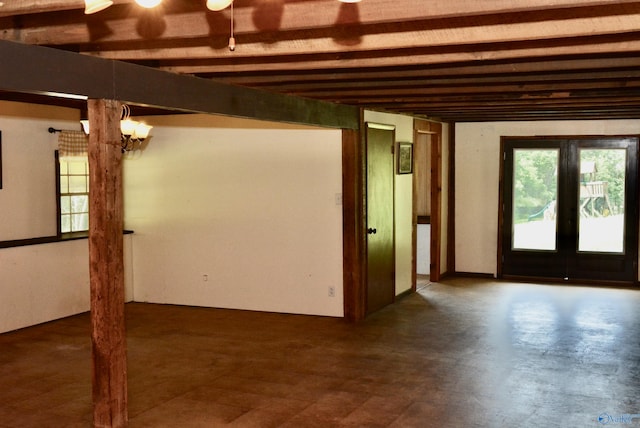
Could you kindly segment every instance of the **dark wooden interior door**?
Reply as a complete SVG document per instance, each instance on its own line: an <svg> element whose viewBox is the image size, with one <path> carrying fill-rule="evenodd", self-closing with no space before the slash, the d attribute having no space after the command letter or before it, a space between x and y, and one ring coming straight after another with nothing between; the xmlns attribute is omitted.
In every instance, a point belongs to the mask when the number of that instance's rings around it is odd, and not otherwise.
<svg viewBox="0 0 640 428"><path fill-rule="evenodd" d="M366 123L367 165L367 276L367 314L374 312L393 302L395 295L395 260L394 237L394 163L393 150L395 138L395 129L391 126Z"/></svg>
<svg viewBox="0 0 640 428"><path fill-rule="evenodd" d="M637 165L638 137L596 137L560 138L503 138L503 198L502 253L502 274L506 275L574 280L590 280L631 283L637 281L638 227Z"/></svg>

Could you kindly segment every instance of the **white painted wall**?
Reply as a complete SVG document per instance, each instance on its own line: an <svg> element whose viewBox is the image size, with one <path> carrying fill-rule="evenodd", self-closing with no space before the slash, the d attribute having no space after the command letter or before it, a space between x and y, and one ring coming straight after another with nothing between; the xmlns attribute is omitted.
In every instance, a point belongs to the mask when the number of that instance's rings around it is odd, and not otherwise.
<svg viewBox="0 0 640 428"><path fill-rule="evenodd" d="M342 192L341 131L287 125L202 115L145 118L154 128L148 146L141 155L125 161L125 220L127 229L133 229L135 301L336 316L343 316L342 261L342 206L336 203L336 195ZM335 287L335 297L328 297L328 287Z"/></svg>
<svg viewBox="0 0 640 428"><path fill-rule="evenodd" d="M61 242L0 249L0 333L17 329L88 311L90 307L90 298L88 240L83 239ZM131 239L132 235L124 235L125 282L125 301L132 301Z"/></svg>
<svg viewBox="0 0 640 428"><path fill-rule="evenodd" d="M9 102L0 102L0 129L2 140L2 165L3 185L0 191L0 240L11 240L56 235L55 163L54 157L57 141L56 135L48 133L47 129L51 126L55 128L78 129L79 114L76 110Z"/></svg>
<svg viewBox="0 0 640 428"><path fill-rule="evenodd" d="M71 109L0 101L0 130L2 134L2 161L3 185L0 191L0 241L52 236L56 234L55 160L54 152L57 147L57 135L48 133L47 129L51 126L58 129L78 129L79 112ZM83 312L89 310L88 240L76 240L64 242L9 248L0 248L0 333ZM128 236L125 240L125 272L126 294L128 300L132 299L131 254L131 240Z"/></svg>
<svg viewBox="0 0 640 428"><path fill-rule="evenodd" d="M455 159L456 164L455 169L456 190L455 211L456 235L455 244L457 272L480 273L497 275L498 209L498 189L500 154L500 136L567 135L640 135L640 125L639 121L623 120L610 121L574 121L527 122L464 123L456 124Z"/></svg>
<svg viewBox="0 0 640 428"><path fill-rule="evenodd" d="M412 237L413 181L413 174L395 174L395 195L396 269L396 296L412 288ZM413 117L370 111L365 111L364 118L365 122L370 122L396 126L395 132L396 142L414 142L413 127Z"/></svg>
<svg viewBox="0 0 640 428"><path fill-rule="evenodd" d="M125 225L136 233L125 237L125 279L127 300L157 302L337 316L343 316L342 285L342 207L335 202L342 189L341 131L199 115L146 118L156 126L145 152L125 158ZM0 194L0 241L55 235L55 177L54 158L57 136L46 131L49 126L61 129L78 129L79 111L15 103L0 103L4 186ZM0 249L0 333L89 310L88 245L86 240ZM396 294L411 288L411 242L412 176L396 176ZM413 141L413 120L409 117L368 112L366 120L396 125L397 141ZM335 297L328 297L328 287L335 287Z"/></svg>

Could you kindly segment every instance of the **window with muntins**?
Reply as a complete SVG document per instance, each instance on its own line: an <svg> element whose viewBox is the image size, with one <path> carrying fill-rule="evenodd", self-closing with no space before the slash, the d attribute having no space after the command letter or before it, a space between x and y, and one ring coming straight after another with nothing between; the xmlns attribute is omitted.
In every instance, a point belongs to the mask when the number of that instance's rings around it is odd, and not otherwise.
<svg viewBox="0 0 640 428"><path fill-rule="evenodd" d="M88 158L59 158L59 169L60 189L59 193L60 203L60 233L66 233L81 232L88 231L89 227L89 177Z"/></svg>

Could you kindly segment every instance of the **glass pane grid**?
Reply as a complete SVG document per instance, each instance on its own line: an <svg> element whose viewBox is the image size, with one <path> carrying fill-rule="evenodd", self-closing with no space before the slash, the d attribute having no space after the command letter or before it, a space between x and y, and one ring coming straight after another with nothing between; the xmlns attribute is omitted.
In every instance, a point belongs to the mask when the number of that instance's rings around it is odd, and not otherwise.
<svg viewBox="0 0 640 428"><path fill-rule="evenodd" d="M88 231L89 191L88 161L77 161L60 160L60 185L61 217L61 233Z"/></svg>

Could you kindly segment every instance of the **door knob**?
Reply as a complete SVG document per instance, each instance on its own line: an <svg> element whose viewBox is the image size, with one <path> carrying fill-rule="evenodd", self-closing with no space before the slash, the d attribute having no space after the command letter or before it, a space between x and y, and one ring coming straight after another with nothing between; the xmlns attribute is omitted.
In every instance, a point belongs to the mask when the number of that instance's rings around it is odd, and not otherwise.
<svg viewBox="0 0 640 428"><path fill-rule="evenodd" d="M368 228L367 232L369 233L367 234L375 234L377 233L377 229L373 228Z"/></svg>

